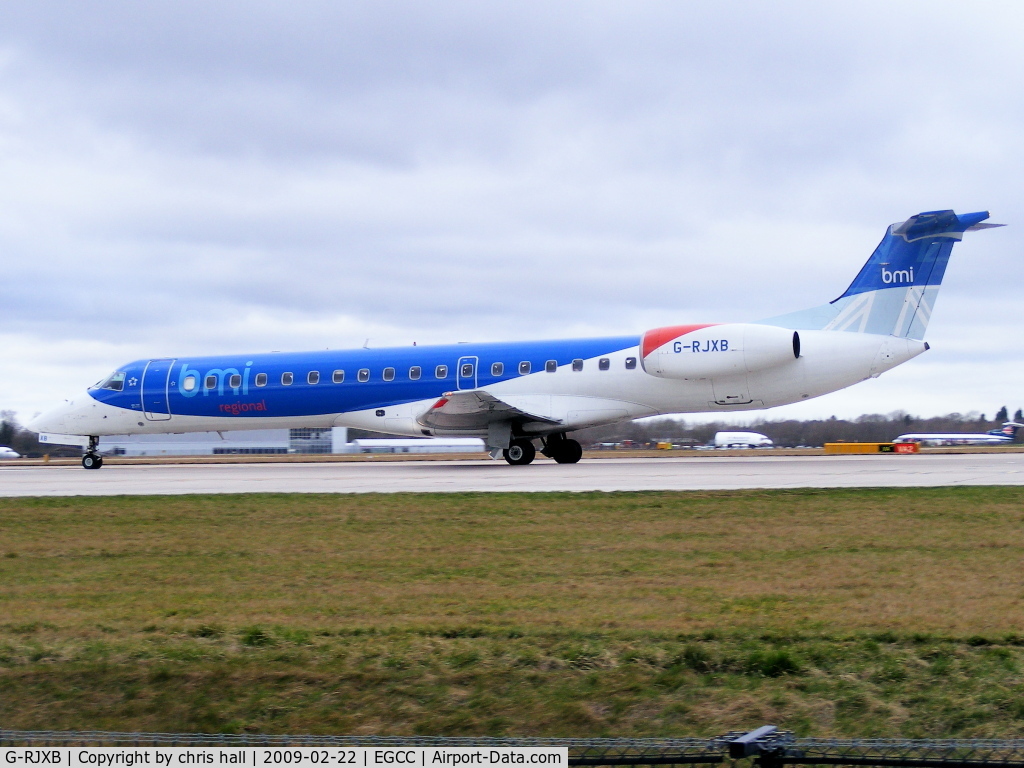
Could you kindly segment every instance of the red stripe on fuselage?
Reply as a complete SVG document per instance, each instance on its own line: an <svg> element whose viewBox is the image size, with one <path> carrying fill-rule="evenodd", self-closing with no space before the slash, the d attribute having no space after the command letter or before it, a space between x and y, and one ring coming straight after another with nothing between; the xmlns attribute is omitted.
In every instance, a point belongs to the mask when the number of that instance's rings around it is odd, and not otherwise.
<svg viewBox="0 0 1024 768"><path fill-rule="evenodd" d="M652 352L666 343L691 332L712 326L717 324L696 324L665 327L651 330L646 332L643 337L641 347L641 355L644 359Z"/></svg>

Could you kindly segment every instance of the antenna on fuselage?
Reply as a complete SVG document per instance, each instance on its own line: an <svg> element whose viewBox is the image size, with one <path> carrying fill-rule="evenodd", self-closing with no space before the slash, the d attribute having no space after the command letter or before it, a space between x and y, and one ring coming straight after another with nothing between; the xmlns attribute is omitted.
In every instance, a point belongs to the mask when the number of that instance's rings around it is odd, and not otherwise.
<svg viewBox="0 0 1024 768"><path fill-rule="evenodd" d="M366 339L363 346L364 349L367 349L369 344L370 339L368 338L366 338Z"/></svg>

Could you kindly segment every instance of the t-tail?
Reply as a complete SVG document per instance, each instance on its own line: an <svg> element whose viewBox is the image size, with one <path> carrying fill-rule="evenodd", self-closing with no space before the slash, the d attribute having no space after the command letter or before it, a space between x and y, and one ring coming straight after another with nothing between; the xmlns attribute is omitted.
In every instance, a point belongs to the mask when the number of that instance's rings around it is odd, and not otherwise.
<svg viewBox="0 0 1024 768"><path fill-rule="evenodd" d="M1001 436L1007 438L1011 441L1015 440L1018 431L1024 424L1009 421L1003 423L1002 428L991 430L987 433L995 436Z"/></svg>
<svg viewBox="0 0 1024 768"><path fill-rule="evenodd" d="M826 305L762 321L766 324L798 329L817 329L888 335L919 340L923 339L953 246L968 231L1003 226L998 224L983 223L989 216L988 211L958 215L951 210L918 213L902 223L893 224L849 287L840 297Z"/></svg>

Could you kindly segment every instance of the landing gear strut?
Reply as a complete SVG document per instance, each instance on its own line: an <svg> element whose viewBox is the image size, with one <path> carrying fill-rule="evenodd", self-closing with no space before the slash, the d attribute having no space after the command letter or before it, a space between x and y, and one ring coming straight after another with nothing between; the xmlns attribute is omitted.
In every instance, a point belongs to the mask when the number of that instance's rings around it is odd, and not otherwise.
<svg viewBox="0 0 1024 768"><path fill-rule="evenodd" d="M503 450L503 455L506 461L511 465L528 465L534 460L536 453L533 443L529 440L523 439L517 439L512 441L508 448Z"/></svg>
<svg viewBox="0 0 1024 768"><path fill-rule="evenodd" d="M99 440L98 436L90 436L87 453L82 457L82 466L86 469L98 469L102 467L103 463L103 459L97 452Z"/></svg>
<svg viewBox="0 0 1024 768"><path fill-rule="evenodd" d="M582 448L579 442L566 437L564 433L557 433L547 437L543 451L545 455L561 464L573 464L579 462L582 456Z"/></svg>

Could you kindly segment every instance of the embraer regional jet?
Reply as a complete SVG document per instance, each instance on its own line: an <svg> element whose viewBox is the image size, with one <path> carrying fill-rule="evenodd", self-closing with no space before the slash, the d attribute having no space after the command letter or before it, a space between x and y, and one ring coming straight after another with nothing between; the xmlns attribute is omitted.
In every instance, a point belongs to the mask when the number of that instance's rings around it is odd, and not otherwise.
<svg viewBox="0 0 1024 768"><path fill-rule="evenodd" d="M250 429L347 426L408 436L482 436L495 458L500 452L509 464L526 465L534 461L536 450L562 464L580 460L582 446L568 436L573 430L665 413L726 412L767 408L823 395L878 375L928 350L923 338L953 244L967 231L1000 225L986 224L987 212L958 215L950 210L921 213L891 227L847 290L831 303L757 322L675 325L631 336L545 341L135 360L30 424L44 442L87 446L82 465L92 470L103 465L97 450L99 436Z"/></svg>

